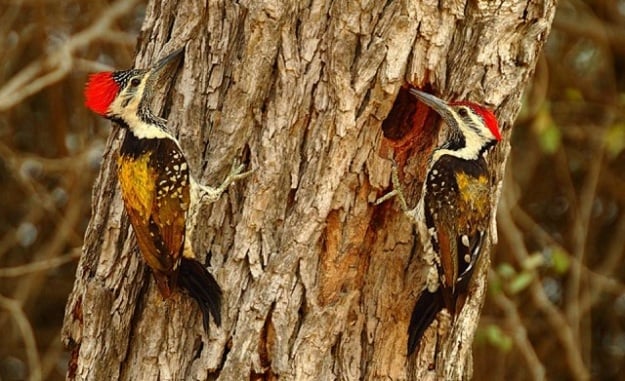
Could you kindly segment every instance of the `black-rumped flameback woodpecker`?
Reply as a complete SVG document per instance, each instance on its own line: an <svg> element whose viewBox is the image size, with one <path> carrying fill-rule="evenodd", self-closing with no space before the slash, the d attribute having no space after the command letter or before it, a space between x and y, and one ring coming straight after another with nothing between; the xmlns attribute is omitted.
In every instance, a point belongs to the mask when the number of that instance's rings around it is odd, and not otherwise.
<svg viewBox="0 0 625 381"><path fill-rule="evenodd" d="M200 204L215 202L231 183L247 174L241 172L242 166L235 165L224 183L217 188L201 185L190 175L188 163L178 141L166 129L167 121L153 114L149 108L153 93L166 80L171 80L171 66L178 65L182 50L178 50L159 61L152 68L97 73L90 76L85 89L86 106L96 113L114 122L126 131L118 156L118 176L125 208L134 231L142 257L150 268L161 296L167 300L178 287L186 290L197 302L203 314L204 329L208 331L209 317L211 313L217 326L221 325L221 290L215 279L197 259L191 244L192 233Z"/></svg>
<svg viewBox="0 0 625 381"><path fill-rule="evenodd" d="M454 319L461 310L466 300L472 275L480 255L489 241L487 237L490 225L491 211L491 199L494 188L485 158L487 154L501 138L497 120L492 111L480 105L469 102L446 102L432 95L412 88L409 92L440 115L447 127L445 141L433 151L429 161L420 201L414 209L409 211L400 188L396 168L393 172L394 191L379 200L383 201L396 194L406 214L417 226L426 261L430 266L425 288L416 303L410 321L407 353L412 354L418 346L423 334L444 307Z"/></svg>

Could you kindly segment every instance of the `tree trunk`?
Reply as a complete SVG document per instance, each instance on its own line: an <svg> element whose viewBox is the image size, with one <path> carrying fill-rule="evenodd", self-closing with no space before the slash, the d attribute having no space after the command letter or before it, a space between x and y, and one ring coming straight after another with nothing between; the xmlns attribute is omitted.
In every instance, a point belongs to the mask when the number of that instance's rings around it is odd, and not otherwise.
<svg viewBox="0 0 625 381"><path fill-rule="evenodd" d="M199 309L186 294L163 301L138 251L132 230L123 208L116 177L115 158L123 133L113 130L93 195L93 210L74 287L66 308L64 339L71 351L68 379L104 380L271 379L297 380L422 379L426 377L471 378L471 345L484 297L488 259L481 262L473 283L471 296L451 335L444 338L449 354L434 360L436 330L428 330L418 357L406 358L407 327L413 305L424 283L418 236L396 202L374 206L376 198L388 191L394 143L381 129L402 86L425 88L446 99L468 99L493 106L505 131L504 143L489 157L493 175L499 185L509 148L510 125L519 110L521 93L532 72L554 16L555 0L491 2L477 1L308 1L209 1L205 3L184 0L149 3L138 47L137 67L144 67L178 47L186 46L183 68L170 92L169 127L179 138L194 175L202 182L215 186L223 180L236 157L255 172L233 186L217 202L203 209L192 241L199 253L212 253L206 261L224 291L223 323L204 334ZM428 149L409 149L405 154L404 178L412 206L417 203ZM414 145L431 149L435 136L428 136Z"/></svg>

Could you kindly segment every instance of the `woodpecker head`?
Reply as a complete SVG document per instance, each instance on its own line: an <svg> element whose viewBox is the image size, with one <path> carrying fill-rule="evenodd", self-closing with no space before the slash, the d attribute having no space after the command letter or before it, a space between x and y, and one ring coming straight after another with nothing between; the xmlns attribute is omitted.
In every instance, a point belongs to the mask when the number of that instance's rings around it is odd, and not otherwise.
<svg viewBox="0 0 625 381"><path fill-rule="evenodd" d="M410 93L438 113L445 122L449 128L449 132L448 139L440 148L451 150L457 152L457 155L467 159L473 159L478 157L489 149L501 140L501 136L496 118L492 111L480 105L466 101L460 102L446 102L430 94L414 89L410 89Z"/></svg>
<svg viewBox="0 0 625 381"><path fill-rule="evenodd" d="M84 92L85 96L85 105L94 112L108 119L119 119L124 120L130 116L136 116L140 108L146 106L151 98L152 91L168 68L170 63L175 62L184 49L180 49L160 60L149 69L137 69L109 72L102 72L90 75Z"/></svg>

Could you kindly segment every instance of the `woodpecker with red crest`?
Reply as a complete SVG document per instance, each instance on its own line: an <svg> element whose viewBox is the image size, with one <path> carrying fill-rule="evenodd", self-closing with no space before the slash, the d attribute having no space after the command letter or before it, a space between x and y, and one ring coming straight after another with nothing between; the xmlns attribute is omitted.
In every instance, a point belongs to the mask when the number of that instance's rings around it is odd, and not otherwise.
<svg viewBox="0 0 625 381"><path fill-rule="evenodd" d="M215 279L198 260L191 245L192 233L199 208L203 203L216 201L232 182L247 175L241 171L243 167L235 164L226 180L217 188L201 185L190 175L188 163L178 141L167 129L165 120L153 114L149 107L153 93L173 65L178 63L183 50L180 49L159 61L149 69L137 69L91 74L85 89L86 106L96 113L114 122L126 131L118 156L118 176L125 208L134 231L142 257L151 269L159 292L167 300L178 287L187 291L197 302L203 314L203 328L207 331L211 313L217 326L221 325L221 290Z"/></svg>
<svg viewBox="0 0 625 381"><path fill-rule="evenodd" d="M378 203L397 195L404 212L416 225L424 251L424 258L430 266L425 288L414 306L409 326L408 354L412 354L418 346L423 334L444 307L454 319L459 313L467 298L470 281L480 255L489 242L487 236L490 225L492 185L485 156L501 138L497 120L492 111L480 105L469 102L446 102L432 95L412 88L409 92L441 116L447 127L445 141L432 152L422 190L421 199L415 208L409 211L402 193L395 167L393 173L394 191L380 199Z"/></svg>

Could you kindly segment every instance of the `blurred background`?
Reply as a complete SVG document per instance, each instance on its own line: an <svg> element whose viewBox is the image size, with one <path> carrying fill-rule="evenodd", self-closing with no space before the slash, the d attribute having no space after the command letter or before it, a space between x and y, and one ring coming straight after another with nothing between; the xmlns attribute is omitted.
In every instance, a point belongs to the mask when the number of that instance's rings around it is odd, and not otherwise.
<svg viewBox="0 0 625 381"><path fill-rule="evenodd" d="M60 331L67 297L71 290L84 233L90 216L91 192L111 125L83 107L83 90L87 73L132 66L136 41L146 7L137 1L64 0L56 1L26 0L22 1L0 0L0 174L0 380L64 380L69 357L62 347Z"/></svg>
<svg viewBox="0 0 625 381"><path fill-rule="evenodd" d="M595 380L625 380L625 142L625 0L561 0L550 37L514 128L511 154L498 214L499 244L493 254L488 297L474 346L475 380L583 379L588 375ZM0 0L0 50L4 56L0 72L0 285L0 380L40 379L63 380L68 358L62 347L60 334L66 298L71 290L84 231L89 220L91 191L111 126L82 107L82 92L87 73L132 66L133 54L145 7L136 0L114 2L65 0L51 2L36 0Z"/></svg>

